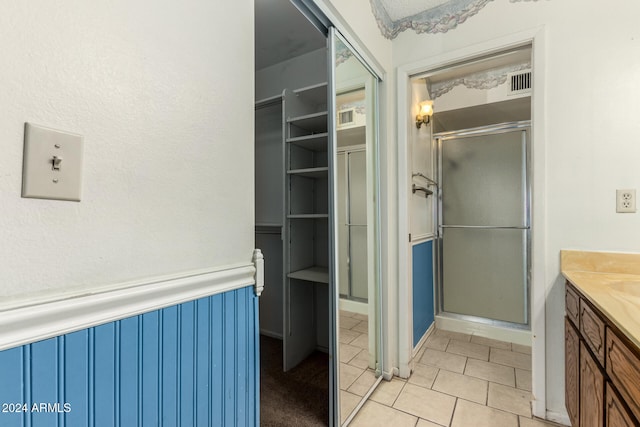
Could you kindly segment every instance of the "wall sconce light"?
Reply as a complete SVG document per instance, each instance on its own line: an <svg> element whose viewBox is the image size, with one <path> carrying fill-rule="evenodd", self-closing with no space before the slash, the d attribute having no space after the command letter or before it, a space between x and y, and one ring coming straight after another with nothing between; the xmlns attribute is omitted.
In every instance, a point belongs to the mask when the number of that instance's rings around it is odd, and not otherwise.
<svg viewBox="0 0 640 427"><path fill-rule="evenodd" d="M422 124L428 124L433 113L433 101L431 100L420 102L419 107L419 112L416 118L416 124L417 128L420 128Z"/></svg>

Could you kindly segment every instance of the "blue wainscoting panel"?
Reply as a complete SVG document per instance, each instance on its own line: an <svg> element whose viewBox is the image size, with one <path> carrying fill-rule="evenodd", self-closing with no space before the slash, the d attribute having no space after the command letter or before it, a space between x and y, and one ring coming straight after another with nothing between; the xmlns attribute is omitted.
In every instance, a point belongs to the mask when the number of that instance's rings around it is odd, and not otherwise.
<svg viewBox="0 0 640 427"><path fill-rule="evenodd" d="M251 286L232 291L0 352L0 427L146 426L259 426L259 355L258 300Z"/></svg>
<svg viewBox="0 0 640 427"><path fill-rule="evenodd" d="M426 241L426 242L414 245L412 253L413 292L412 296L413 302L413 345L415 347L434 321L434 279L433 256L433 241Z"/></svg>

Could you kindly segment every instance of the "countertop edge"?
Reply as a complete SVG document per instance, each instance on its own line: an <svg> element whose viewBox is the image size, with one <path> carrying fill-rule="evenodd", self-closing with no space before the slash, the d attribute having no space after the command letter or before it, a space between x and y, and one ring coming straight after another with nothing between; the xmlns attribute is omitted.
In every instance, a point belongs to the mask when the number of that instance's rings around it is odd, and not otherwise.
<svg viewBox="0 0 640 427"><path fill-rule="evenodd" d="M593 276L594 280L599 277L605 278L618 277L622 280L632 278L638 279L637 275L617 273L611 273L587 271L562 271L561 273L566 280L574 287L579 290L582 296L584 297L606 317L624 336L640 350L640 335L632 333L626 325L618 318L621 316L616 316L607 305L602 303L592 291L586 287L580 284L581 279L575 277L575 274Z"/></svg>

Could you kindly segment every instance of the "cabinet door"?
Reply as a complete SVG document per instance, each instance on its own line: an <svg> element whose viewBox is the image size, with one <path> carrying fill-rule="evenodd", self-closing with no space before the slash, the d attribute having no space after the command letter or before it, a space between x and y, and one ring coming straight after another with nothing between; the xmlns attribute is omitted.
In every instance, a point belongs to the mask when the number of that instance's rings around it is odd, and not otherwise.
<svg viewBox="0 0 640 427"><path fill-rule="evenodd" d="M625 401L634 415L640 418L640 360L616 335L611 329L607 329L607 356L606 365L607 373L611 381Z"/></svg>
<svg viewBox="0 0 640 427"><path fill-rule="evenodd" d="M603 413L604 409L604 377L599 368L598 364L592 357L583 342L580 342L580 392L579 415L581 427L603 427L604 419Z"/></svg>
<svg viewBox="0 0 640 427"><path fill-rule="evenodd" d="M580 367L579 350L579 336L574 328L568 318L565 318L565 402L571 423L573 427L579 427L579 371Z"/></svg>
<svg viewBox="0 0 640 427"><path fill-rule="evenodd" d="M618 396L613 390L608 381L606 387L606 404L605 413L606 421L605 425L608 427L635 427L635 425L625 409Z"/></svg>

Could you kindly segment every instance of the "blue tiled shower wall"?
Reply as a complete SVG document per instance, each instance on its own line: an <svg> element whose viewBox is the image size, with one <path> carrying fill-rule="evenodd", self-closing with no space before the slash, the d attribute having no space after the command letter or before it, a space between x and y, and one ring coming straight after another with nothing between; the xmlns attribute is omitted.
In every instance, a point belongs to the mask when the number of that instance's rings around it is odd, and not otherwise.
<svg viewBox="0 0 640 427"><path fill-rule="evenodd" d="M413 246L412 255L412 263L413 267L412 272L413 279L412 283L413 293L412 297L413 303L413 346L416 346L434 321L434 283L433 248L433 239Z"/></svg>
<svg viewBox="0 0 640 427"><path fill-rule="evenodd" d="M258 303L253 286L242 288L0 352L0 426L70 426L257 426L259 422L259 350Z"/></svg>

